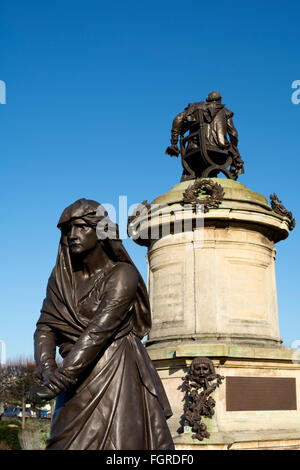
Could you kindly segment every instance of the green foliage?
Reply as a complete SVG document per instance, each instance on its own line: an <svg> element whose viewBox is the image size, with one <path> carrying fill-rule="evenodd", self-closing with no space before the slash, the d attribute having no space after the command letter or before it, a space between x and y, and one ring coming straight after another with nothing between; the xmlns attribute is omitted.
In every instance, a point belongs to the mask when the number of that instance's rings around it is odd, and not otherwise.
<svg viewBox="0 0 300 470"><path fill-rule="evenodd" d="M44 427L39 429L40 441L43 448L47 447L46 446L46 442L47 440L50 436L50 425L49 428Z"/></svg>
<svg viewBox="0 0 300 470"><path fill-rule="evenodd" d="M45 449L47 440L50 434L50 420L28 419L24 430L21 429L20 421L14 420L0 421L0 450L41 450ZM9 426L13 425L13 427Z"/></svg>
<svg viewBox="0 0 300 470"><path fill-rule="evenodd" d="M5 448L6 447L10 449L11 450L21 450L20 442L19 441L18 436L20 429L20 423L16 420L13 420L9 421L0 421L0 444L5 444L1 447ZM10 427L10 425L13 425L18 427Z"/></svg>
<svg viewBox="0 0 300 470"><path fill-rule="evenodd" d="M29 419L31 420L26 421L26 425L24 430L20 431L19 438L22 450L41 450L45 449L46 442L50 434L50 420Z"/></svg>

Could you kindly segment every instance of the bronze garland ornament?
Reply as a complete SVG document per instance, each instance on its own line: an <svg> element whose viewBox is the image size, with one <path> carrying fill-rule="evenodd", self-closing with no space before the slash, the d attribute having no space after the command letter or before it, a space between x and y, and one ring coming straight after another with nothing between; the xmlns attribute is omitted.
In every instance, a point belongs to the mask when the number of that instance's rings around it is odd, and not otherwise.
<svg viewBox="0 0 300 470"><path fill-rule="evenodd" d="M288 220L289 229L292 231L295 227L296 223L294 218L292 212L288 211L279 199L276 194L277 193L274 193L270 195L270 197L272 210L283 217L286 217Z"/></svg>
<svg viewBox="0 0 300 470"><path fill-rule="evenodd" d="M222 201L224 197L225 193L223 188L219 183L214 182L210 179L199 178L195 180L195 182L186 189L183 194L183 202L187 204L191 204L195 208L199 205L204 205L204 213L208 212L210 208L218 208ZM207 195L204 199L197 198L201 195Z"/></svg>
<svg viewBox="0 0 300 470"><path fill-rule="evenodd" d="M149 246L149 235L144 239L139 238L138 231L140 226L140 222L143 217L147 218L150 213L151 207L147 200L145 200L137 206L133 212L128 218L127 223L127 232L128 236L134 240L138 244L142 246Z"/></svg>
<svg viewBox="0 0 300 470"><path fill-rule="evenodd" d="M192 362L188 374L182 379L183 383L180 387L182 391L186 392L186 400L184 408L184 420L185 426L191 426L194 433L191 438L201 441L206 438L210 437L207 427L201 420L203 417L211 419L214 414L215 400L210 396L221 384L225 377L215 373L215 369L211 360L205 357L197 357Z"/></svg>
<svg viewBox="0 0 300 470"><path fill-rule="evenodd" d="M151 207L151 206L146 199L142 203L137 206L132 215L128 217L128 220L127 224L128 226L134 221L141 216L144 215L148 214L149 211Z"/></svg>

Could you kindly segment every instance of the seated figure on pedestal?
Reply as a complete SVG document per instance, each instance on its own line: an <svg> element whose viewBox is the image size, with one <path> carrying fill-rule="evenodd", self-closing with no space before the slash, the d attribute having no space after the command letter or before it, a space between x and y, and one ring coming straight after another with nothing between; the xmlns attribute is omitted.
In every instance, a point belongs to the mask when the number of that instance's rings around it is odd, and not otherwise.
<svg viewBox="0 0 300 470"><path fill-rule="evenodd" d="M167 148L166 153L171 156L177 156L181 153L183 169L182 181L193 179L200 177L216 177L220 171L229 178L236 180L239 174L244 173L243 162L241 158L237 147L238 141L238 133L232 121L233 113L221 103L222 98L219 92L214 91L208 95L205 102L200 102L189 104L184 111L176 116L173 122L171 134L171 146ZM177 145L179 136L180 136L180 151ZM190 132L185 138L183 135Z"/></svg>

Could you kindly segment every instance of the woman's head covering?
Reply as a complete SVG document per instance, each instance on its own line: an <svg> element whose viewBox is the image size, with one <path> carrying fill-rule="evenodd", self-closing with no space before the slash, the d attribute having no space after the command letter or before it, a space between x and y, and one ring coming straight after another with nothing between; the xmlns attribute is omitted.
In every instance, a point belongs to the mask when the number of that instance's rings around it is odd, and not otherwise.
<svg viewBox="0 0 300 470"><path fill-rule="evenodd" d="M73 220L80 218L81 219L85 219L86 223L96 229L97 224L106 216L107 221L116 226L109 218L107 212L102 205L95 201L83 198L78 200L66 208L63 212L57 225L61 230L65 225L69 223Z"/></svg>
<svg viewBox="0 0 300 470"><path fill-rule="evenodd" d="M45 323L51 325L66 336L72 337L77 335L86 327L78 317L76 310L75 299L74 275L72 261L69 250L65 228L70 222L76 219L84 220L86 224L94 228L96 231L98 238L104 240L103 245L106 253L112 261L129 263L136 269L138 276L138 284L136 298L134 304L133 331L138 337L143 338L149 331L151 327L151 317L149 300L146 287L141 276L119 238L118 226L110 220L107 213L102 205L95 201L82 198L78 200L66 208L59 219L58 226L62 233L58 252L57 261L49 280L47 290L47 294L43 304L41 312L42 314L38 323Z"/></svg>

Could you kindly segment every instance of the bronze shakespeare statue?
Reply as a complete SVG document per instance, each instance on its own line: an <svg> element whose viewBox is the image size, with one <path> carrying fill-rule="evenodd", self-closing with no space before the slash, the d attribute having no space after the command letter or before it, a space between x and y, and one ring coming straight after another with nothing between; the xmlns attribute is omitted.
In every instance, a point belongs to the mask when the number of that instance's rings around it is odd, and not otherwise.
<svg viewBox="0 0 300 470"><path fill-rule="evenodd" d="M215 177L221 172L228 178L236 180L239 174L244 173L243 162L240 156L238 148L238 133L232 121L233 113L222 104L222 98L219 92L211 92L207 97L205 102L200 102L189 104L184 111L176 116L173 122L171 134L171 145L166 149L166 154L178 157L180 152L183 169L181 181L204 177ZM180 151L178 147L178 139L180 136Z"/></svg>
<svg viewBox="0 0 300 470"><path fill-rule="evenodd" d="M61 236L56 264L49 279L46 296L34 336L37 373L45 385L32 387L27 396L32 402L39 402L57 397L50 437L47 442L47 450L65 449L82 450L168 450L174 447L166 419L172 415L169 403L162 384L141 340L150 330L151 320L148 296L143 280L118 237L117 226L109 219L102 206L95 201L80 199L64 210L58 224ZM55 358L57 345L63 361L57 365ZM113 232L112 228L116 228L114 239L110 238Z"/></svg>

